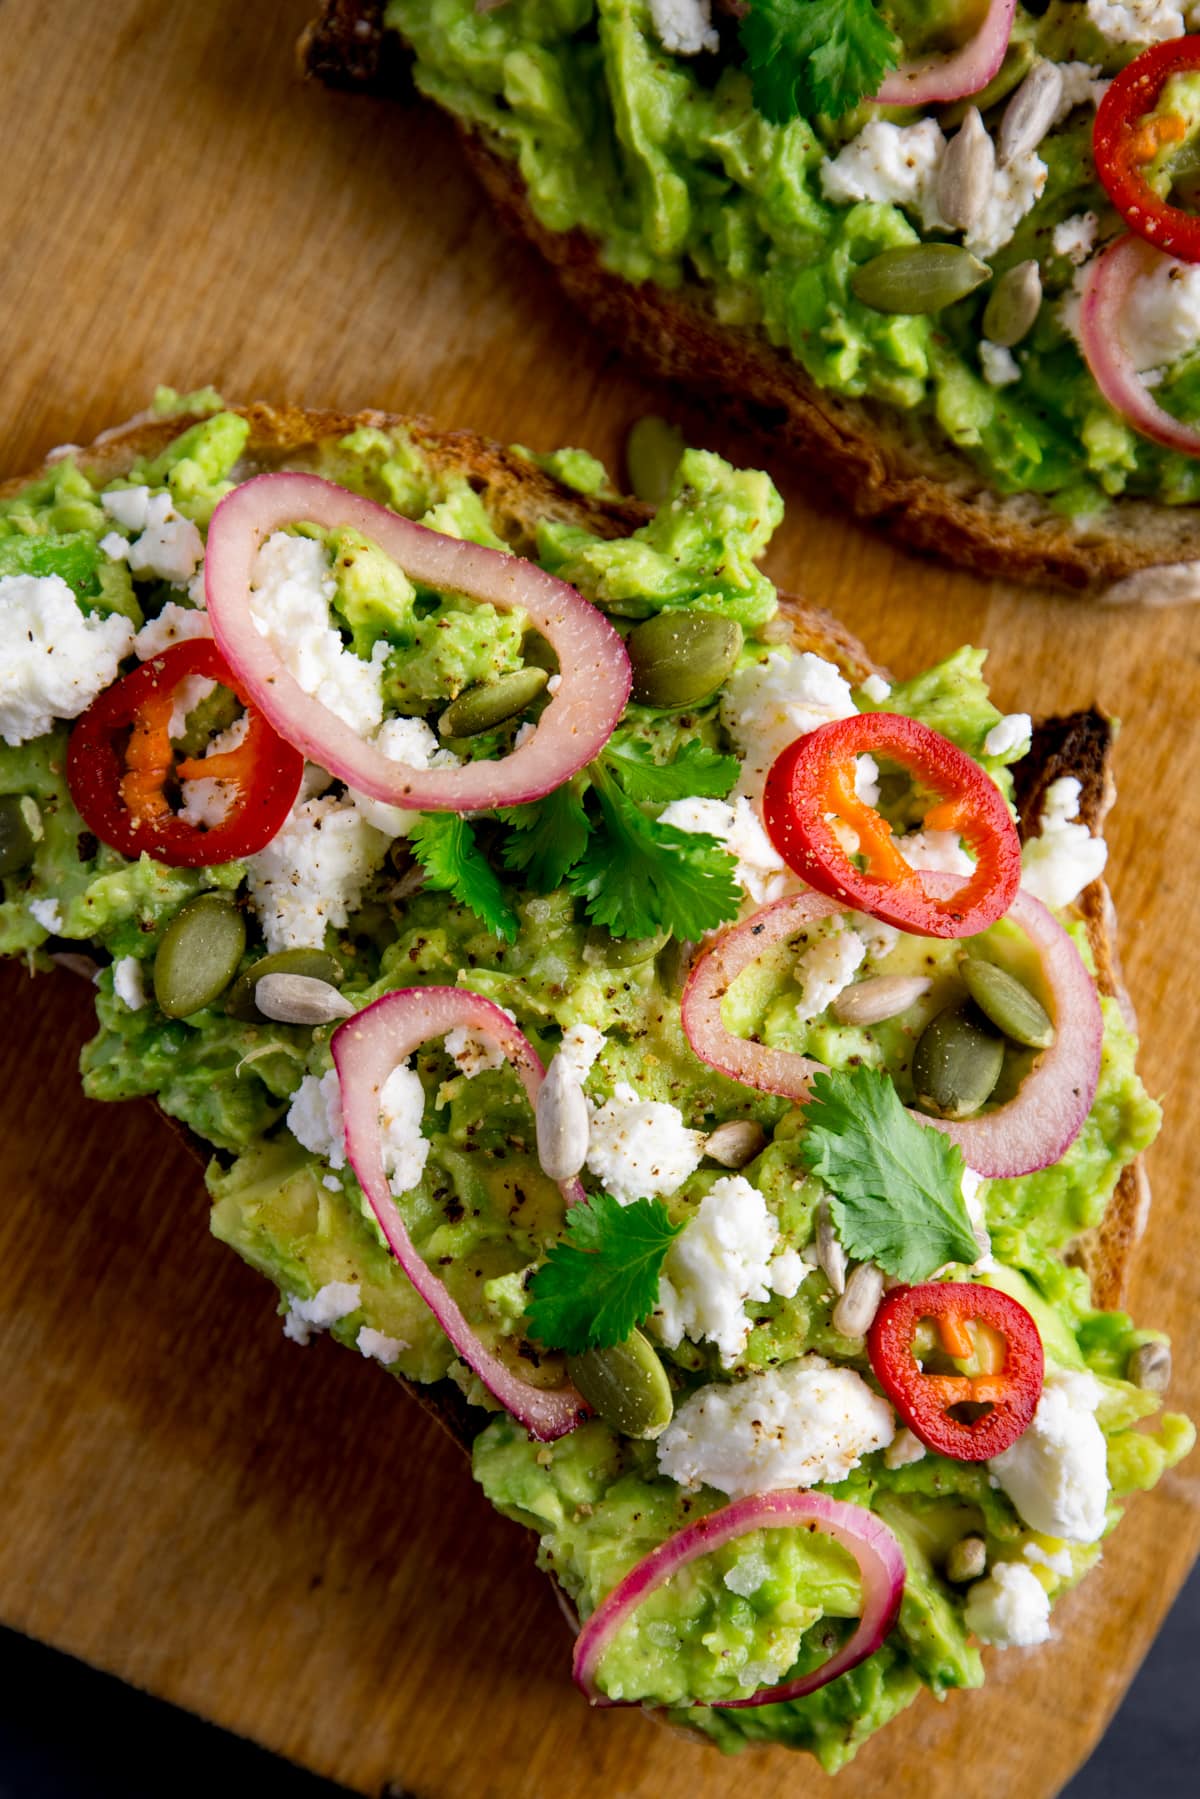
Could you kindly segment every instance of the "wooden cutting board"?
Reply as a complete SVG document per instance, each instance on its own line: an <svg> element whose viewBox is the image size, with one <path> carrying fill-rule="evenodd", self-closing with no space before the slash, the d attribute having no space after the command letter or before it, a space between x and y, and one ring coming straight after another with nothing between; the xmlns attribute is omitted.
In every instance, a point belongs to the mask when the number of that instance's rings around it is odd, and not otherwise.
<svg viewBox="0 0 1200 1799"><path fill-rule="evenodd" d="M770 1751L733 1765L628 1713L590 1714L568 1681L568 1636L520 1532L489 1512L453 1446L374 1368L324 1342L302 1352L283 1340L267 1286L208 1237L199 1172L148 1105L88 1106L78 1094L75 1057L89 1029L89 994L64 976L35 984L13 966L0 975L0 1409L0 1618L369 1794L391 1780L422 1799L633 1799L758 1799L825 1790L810 1763ZM337 97L296 80L291 51L309 2L8 0L0 9L0 478L34 464L53 443L86 439L146 404L156 382L217 384L228 396L415 410L540 448L580 442L615 463L627 424L648 409L675 413L696 440L753 460L762 454L631 373L577 321L524 249L498 236L443 124L424 109ZM1111 865L1130 983L1143 1019L1145 1079L1167 1104L1167 1126L1150 1162L1157 1200L1129 1298L1140 1318L1176 1333L1176 1403L1200 1412L1190 1201L1192 1080L1200 1061L1200 986L1193 938L1200 830L1199 621L1187 611L1124 613L989 584L912 561L802 497L794 472L779 468L790 510L769 562L778 580L835 610L897 670L913 672L967 639L992 645L991 677L1001 705L1038 713L1101 700L1124 718ZM921 1788L932 1799L1038 1799L1057 1790L1098 1739L1192 1559L1200 1536L1200 1461L1134 1504L1098 1575L1056 1612L1056 1640L1043 1651L995 1656L984 1694L920 1701L839 1779L845 1799Z"/></svg>

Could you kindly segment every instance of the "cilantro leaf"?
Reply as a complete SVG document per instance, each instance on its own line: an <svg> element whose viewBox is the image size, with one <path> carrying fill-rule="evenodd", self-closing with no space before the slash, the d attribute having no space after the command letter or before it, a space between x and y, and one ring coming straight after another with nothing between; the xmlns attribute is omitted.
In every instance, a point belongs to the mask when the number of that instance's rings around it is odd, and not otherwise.
<svg viewBox="0 0 1200 1799"><path fill-rule="evenodd" d="M593 779L602 814L583 857L569 881L572 893L586 900L589 917L616 937L646 938L665 928L681 940L695 940L717 925L737 915L743 893L735 877L736 862L711 835L685 832L649 819L600 766L592 764Z"/></svg>
<svg viewBox="0 0 1200 1799"><path fill-rule="evenodd" d="M717 753L695 739L688 739L669 764L657 764L647 746L634 741L610 742L602 753L605 764L618 777L626 794L635 801L661 803L692 797L712 797L724 799L737 779L740 765L736 757Z"/></svg>
<svg viewBox="0 0 1200 1799"><path fill-rule="evenodd" d="M554 1245L530 1283L529 1327L533 1335L548 1348L579 1354L588 1348L609 1348L623 1341L651 1314L657 1301L661 1266L671 1243L684 1226L672 1223L661 1200L641 1198L624 1207L603 1191L574 1206L566 1216L567 1241Z"/></svg>
<svg viewBox="0 0 1200 1799"><path fill-rule="evenodd" d="M474 833L468 821L457 813L423 812L409 834L408 842L426 872L426 884L433 889L450 892L454 898L474 912L488 930L512 943L518 933L518 919L499 881L476 842Z"/></svg>
<svg viewBox="0 0 1200 1799"><path fill-rule="evenodd" d="M782 126L798 115L811 118L819 114L837 118L877 91L885 74L896 67L903 46L871 0L754 0L739 30L752 78L755 106L769 121Z"/></svg>
<svg viewBox="0 0 1200 1799"><path fill-rule="evenodd" d="M959 1148L943 1133L919 1123L902 1105L892 1080L878 1072L863 1067L815 1075L799 1150L808 1167L829 1186L832 1219L848 1255L873 1262L905 1282L921 1282L946 1262L974 1263L980 1253L961 1193L965 1162Z"/></svg>
<svg viewBox="0 0 1200 1799"><path fill-rule="evenodd" d="M505 867L524 874L530 886L540 892L551 892L562 884L570 870L586 850L590 829L582 798L572 782L567 782L537 802L502 810L501 817L513 830L501 850Z"/></svg>

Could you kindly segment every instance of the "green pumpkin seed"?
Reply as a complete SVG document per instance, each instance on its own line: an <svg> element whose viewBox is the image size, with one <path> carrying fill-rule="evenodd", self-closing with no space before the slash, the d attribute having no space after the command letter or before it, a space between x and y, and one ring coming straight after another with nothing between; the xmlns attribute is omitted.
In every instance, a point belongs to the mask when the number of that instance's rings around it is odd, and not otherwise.
<svg viewBox="0 0 1200 1799"><path fill-rule="evenodd" d="M544 667L527 666L501 676L495 681L466 690L447 707L438 721L438 733L443 738L468 738L494 728L523 712L546 687L549 677Z"/></svg>
<svg viewBox="0 0 1200 1799"><path fill-rule="evenodd" d="M672 1393L663 1365L647 1338L637 1329L624 1342L610 1348L590 1350L567 1358L567 1371L575 1386L604 1422L624 1436L641 1439L654 1439L665 1429L673 1414Z"/></svg>
<svg viewBox="0 0 1200 1799"><path fill-rule="evenodd" d="M153 975L155 996L160 1009L169 1017L186 1018L216 1000L232 980L245 949L246 933L243 916L225 896L207 892L188 903L168 925L158 946Z"/></svg>
<svg viewBox="0 0 1200 1799"><path fill-rule="evenodd" d="M589 965L616 968L639 966L653 959L666 945L670 933L664 930L649 939L615 939L603 927L593 927L588 930L583 951L583 961Z"/></svg>
<svg viewBox="0 0 1200 1799"><path fill-rule="evenodd" d="M743 633L739 623L701 612L667 610L632 629L626 645L633 671L633 699L642 704L665 710L679 710L706 700L732 671L742 647Z"/></svg>
<svg viewBox="0 0 1200 1799"><path fill-rule="evenodd" d="M224 1009L228 1015L243 1022L260 1023L264 1017L255 1004L255 992L259 979L272 974L299 975L326 982L336 987L342 981L342 970L335 958L323 950L298 948L278 952L264 957L243 972L234 984L225 1002Z"/></svg>
<svg viewBox="0 0 1200 1799"><path fill-rule="evenodd" d="M666 994L676 997L681 994L687 979L696 950L696 943L672 937L658 957L658 972Z"/></svg>
<svg viewBox="0 0 1200 1799"><path fill-rule="evenodd" d="M637 498L657 508L666 499L676 470L685 448L684 436L679 429L656 416L647 416L637 421L630 430L626 445L625 457L630 487Z"/></svg>
<svg viewBox="0 0 1200 1799"><path fill-rule="evenodd" d="M850 277L851 290L861 302L876 311L892 314L919 315L938 311L969 295L990 277L990 269L960 245L925 243L888 249L855 269Z"/></svg>
<svg viewBox="0 0 1200 1799"><path fill-rule="evenodd" d="M37 842L43 834L39 812L35 802L27 796L7 795L0 797L0 876L8 876L23 871L33 860Z"/></svg>
<svg viewBox="0 0 1200 1799"><path fill-rule="evenodd" d="M961 123L968 107L974 104L982 114L1012 93L1024 79L1034 62L1035 52L1030 41L1011 41L996 75L978 93L950 104L939 112L938 121L943 131L947 132Z"/></svg>
<svg viewBox="0 0 1200 1799"><path fill-rule="evenodd" d="M997 280L982 317L984 338L1002 347L1011 348L1025 337L1036 321L1042 300L1042 288L1039 264L1031 259L1014 266Z"/></svg>
<svg viewBox="0 0 1200 1799"><path fill-rule="evenodd" d="M1054 1042L1055 1030L1050 1017L1036 998L1019 980L993 962L977 957L965 957L959 965L959 971L976 1006L995 1027L1016 1044L1033 1049L1046 1049Z"/></svg>
<svg viewBox="0 0 1200 1799"><path fill-rule="evenodd" d="M935 1016L923 1030L915 1045L911 1071L917 1102L923 1110L951 1119L962 1119L976 1113L992 1093L1000 1077L1004 1055L1004 1040L972 1003L954 1003Z"/></svg>
<svg viewBox="0 0 1200 1799"><path fill-rule="evenodd" d="M522 661L526 665L545 669L549 676L559 671L560 667L558 656L549 640L533 629L524 634L521 649Z"/></svg>

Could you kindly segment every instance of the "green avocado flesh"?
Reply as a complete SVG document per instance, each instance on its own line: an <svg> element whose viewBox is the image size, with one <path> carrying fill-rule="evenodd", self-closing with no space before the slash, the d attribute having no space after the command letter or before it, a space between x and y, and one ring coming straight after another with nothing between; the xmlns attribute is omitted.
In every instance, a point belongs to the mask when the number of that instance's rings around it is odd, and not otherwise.
<svg viewBox="0 0 1200 1799"><path fill-rule="evenodd" d="M655 1443L622 1438L596 1418L551 1445L534 1443L465 1368L389 1252L332 1127L314 1149L288 1127L292 1100L331 1075L331 1030L235 1017L222 998L186 1019L165 1017L153 999L153 959L167 926L198 892L222 889L241 906L249 933L242 972L270 949L256 907L254 861L192 871L126 860L83 827L64 782L68 722L0 749L0 794L33 801L32 861L3 880L0 951L48 968L48 936L96 955L98 1032L82 1054L85 1091L112 1101L146 1093L208 1145L212 1230L278 1286L289 1336L320 1328L415 1383L453 1382L475 1409L474 1473L495 1506L539 1533L539 1559L584 1617L645 1554L726 1498L712 1487L686 1488L660 1471ZM608 1647L598 1679L609 1696L659 1706L730 1751L763 1739L806 1749L832 1770L925 1686L937 1696L982 1682L983 1666L944 1558L964 1534L984 1535L990 1564L1026 1559L1051 1598L1083 1574L1100 1551L1038 1536L981 1467L930 1454L893 1468L876 1449L825 1491L878 1512L901 1543L908 1573L899 1623L869 1660L803 1700L725 1711L718 1703L816 1667L852 1632L862 1599L854 1561L827 1537L786 1528L744 1537L698 1562L641 1608ZM616 944L561 879L523 884L497 847L521 819L475 818L476 845L512 912L512 928L496 933L461 899L411 879L410 814L368 837L373 866L342 923L319 922L307 948L335 957L345 998L357 1009L395 988L459 985L508 1008L547 1064L566 1031L586 1025L604 1036L585 1088L598 1105L627 1083L639 1099L674 1105L692 1131L754 1118L764 1146L741 1174L764 1200L783 1250L810 1251L822 1188L802 1158L805 1112L781 1098L740 1086L696 1058L681 1029L676 946ZM1101 1217L1123 1167L1154 1138L1160 1113L1135 1074L1135 1041L1115 1004L1104 1001L1104 1059L1096 1101L1079 1137L1055 1167L981 1188L997 1266L988 1274L1034 1313L1052 1366L1097 1376L1115 1525L1123 1495L1148 1487L1189 1448L1190 1425L1170 1416L1146 1430L1159 1398L1124 1379L1131 1351L1152 1339L1122 1314L1097 1312L1067 1247ZM509 1064L469 1069L434 1040L416 1054L428 1154L418 1180L397 1196L410 1235L487 1345L535 1385L561 1385L564 1359L531 1341L526 1320L528 1275L563 1234L564 1198L536 1161L532 1112ZM667 502L639 531L607 541L549 515L537 530L537 559L611 614L621 629L667 606L733 617L746 635L736 679L773 655L787 669L793 652L766 641L776 593L756 565L782 509L767 477L687 451ZM521 667L534 649L517 614L417 588L369 541L342 530L325 538L330 610L346 657L379 666L388 710L432 723L462 689ZM913 937L873 940L861 973L922 974L931 988L902 1015L869 1028L798 1016L795 946L771 949L733 985L724 1008L730 1030L834 1065L885 1069L907 1102L915 1036L953 986L958 944ZM62 577L89 618L119 612L138 623L196 598L100 548L113 522L80 468L66 460L0 508L1 604L29 578ZM742 1381L812 1352L872 1380L862 1341L838 1335L827 1277L809 1265L790 1296L748 1302L744 1349L723 1363L712 1340L667 1345L647 1322L679 1404L701 1384ZM363 430L307 456L303 465L441 531L500 545L501 525L465 479L439 472L406 434ZM887 694L886 705L944 732L1010 793L1009 760L985 748L1000 715L987 696L982 653L969 648ZM245 422L215 411L116 487L145 485L205 531L219 498L241 474ZM717 697L683 713L628 707L613 743L649 746L656 765L699 747L728 756L738 748ZM685 1224L725 1170L704 1161L664 1199L673 1221ZM1003 922L970 946L1020 970L1020 943ZM503 756L520 725L515 719L457 746L462 755ZM592 492L607 487L600 466L578 452L549 462ZM225 727L218 696L200 700L185 720L188 737ZM339 1315L306 1321L303 1309L337 1286L350 1289ZM890 797L879 802L901 829L913 796ZM867 711L882 702L857 689L850 704Z"/></svg>
<svg viewBox="0 0 1200 1799"><path fill-rule="evenodd" d="M1103 399L1063 318L1064 302L1077 308L1075 266L1054 238L1057 225L1093 213L1101 244L1122 228L1096 173L1091 150L1094 103L1077 103L1039 145L1045 186L1006 242L981 254L996 278L1031 257L1040 264L1044 299L1035 327L1015 352L1019 378L991 386L981 359L982 319L994 282L936 313L919 316L876 312L856 298L849 285L855 268L896 245L952 241L945 230L926 225L915 202L826 197L821 168L874 120L907 127L939 112L861 104L839 119L798 117L773 125L756 107L734 25L724 19L717 53L690 58L664 50L645 0L521 0L481 13L471 0L388 0L384 19L413 48L416 85L517 164L532 208L542 225L558 233L580 228L598 243L605 265L632 283L701 284L719 322L760 329L825 389L882 404L911 438L961 450L999 492L1035 492L1067 515L1090 515L1121 493L1180 505L1200 499L1200 462L1140 438ZM1049 6L1017 7L1012 39L1050 60L1110 77L1138 51L1101 35L1077 0L1050 0ZM911 55L955 47L976 29L981 8L923 0L882 6ZM1187 422L1200 418L1200 349L1192 346L1167 368L1154 393L1166 409ZM995 136L1003 102L985 118Z"/></svg>

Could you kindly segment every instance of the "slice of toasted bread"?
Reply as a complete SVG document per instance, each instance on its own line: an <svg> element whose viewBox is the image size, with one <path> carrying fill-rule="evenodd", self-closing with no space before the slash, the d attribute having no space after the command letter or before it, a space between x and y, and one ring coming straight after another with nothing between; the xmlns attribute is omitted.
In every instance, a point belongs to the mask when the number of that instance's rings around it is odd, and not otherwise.
<svg viewBox="0 0 1200 1799"><path fill-rule="evenodd" d="M1068 521L1034 494L1004 496L989 488L969 459L948 444L919 439L897 409L832 393L819 387L787 353L772 346L762 332L719 323L701 285L677 291L627 281L604 267L598 244L583 233L550 231L535 218L514 161L478 134L462 126L463 145L500 218L539 250L588 319L651 371L719 399L722 416L764 436L774 454L782 447L820 471L821 491L834 490L851 510L915 548L984 573L1103 594L1110 602L1171 603L1200 599L1200 511L1121 497L1088 520ZM407 85L400 42L382 29L383 0L327 0L300 42L301 67L332 85L397 92Z"/></svg>

